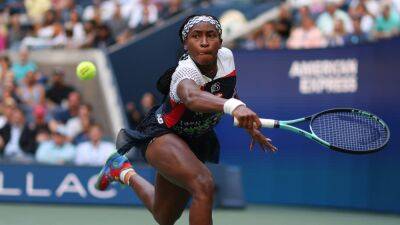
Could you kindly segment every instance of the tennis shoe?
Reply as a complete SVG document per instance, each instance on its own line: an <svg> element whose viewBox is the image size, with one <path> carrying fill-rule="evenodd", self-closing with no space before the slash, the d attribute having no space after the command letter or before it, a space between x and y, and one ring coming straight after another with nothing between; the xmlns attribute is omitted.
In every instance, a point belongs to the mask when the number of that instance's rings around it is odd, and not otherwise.
<svg viewBox="0 0 400 225"><path fill-rule="evenodd" d="M131 168L132 168L132 166L126 156L121 155L118 153L114 153L108 158L99 175L97 179L97 181L95 185L95 188L99 190L106 190L109 185L114 182L118 182L122 183L120 179L120 173L124 170Z"/></svg>

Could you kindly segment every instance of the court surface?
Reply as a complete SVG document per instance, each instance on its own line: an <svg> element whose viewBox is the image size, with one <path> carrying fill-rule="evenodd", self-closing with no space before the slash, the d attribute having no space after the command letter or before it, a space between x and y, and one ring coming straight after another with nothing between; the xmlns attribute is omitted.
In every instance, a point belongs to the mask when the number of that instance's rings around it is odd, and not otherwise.
<svg viewBox="0 0 400 225"><path fill-rule="evenodd" d="M132 207L78 206L45 205L33 204L10 204L0 203L0 225L119 225L123 224L132 225L151 225L156 224L152 219L151 215L143 208ZM214 224L217 225L319 225L400 225L400 215L372 213L368 212L350 211L332 209L274 206L250 206L245 210L237 210L219 209L214 211ZM188 224L188 211L186 210L177 225L181 225Z"/></svg>

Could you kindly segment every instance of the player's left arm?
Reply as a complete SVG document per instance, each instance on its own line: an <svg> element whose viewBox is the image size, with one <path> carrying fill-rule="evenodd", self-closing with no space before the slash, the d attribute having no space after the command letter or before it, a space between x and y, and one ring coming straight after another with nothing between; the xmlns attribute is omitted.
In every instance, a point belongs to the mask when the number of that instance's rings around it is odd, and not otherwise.
<svg viewBox="0 0 400 225"><path fill-rule="evenodd" d="M193 111L204 112L214 112L218 111L222 112L226 110L224 110L224 106L229 100L214 95L206 91L202 91L198 85L192 80L188 79L184 79L178 84L177 91L178 96L188 109ZM231 115L239 121L239 126L244 128L248 131L252 138L250 148L252 149L254 145L254 141L259 143L263 150L267 149L267 148L274 152L278 149L271 144L271 140L263 135L259 130L261 126L260 120L256 113L244 105L239 105L232 111Z"/></svg>

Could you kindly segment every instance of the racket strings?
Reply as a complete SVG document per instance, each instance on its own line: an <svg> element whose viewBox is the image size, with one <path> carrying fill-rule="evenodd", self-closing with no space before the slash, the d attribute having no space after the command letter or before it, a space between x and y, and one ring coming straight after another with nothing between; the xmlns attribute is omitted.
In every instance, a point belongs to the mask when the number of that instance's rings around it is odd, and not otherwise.
<svg viewBox="0 0 400 225"><path fill-rule="evenodd" d="M385 126L372 117L354 112L329 112L317 116L313 120L311 124L312 129L315 134L322 139L328 142L333 146L352 151L370 151L382 147L387 141L389 133Z"/></svg>

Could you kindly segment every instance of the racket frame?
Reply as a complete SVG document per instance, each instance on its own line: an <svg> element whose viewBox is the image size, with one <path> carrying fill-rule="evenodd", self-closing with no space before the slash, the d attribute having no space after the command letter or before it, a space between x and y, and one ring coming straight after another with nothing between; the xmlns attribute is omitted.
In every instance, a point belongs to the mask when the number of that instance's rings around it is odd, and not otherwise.
<svg viewBox="0 0 400 225"><path fill-rule="evenodd" d="M390 137L390 132L389 128L385 122L381 119L373 114L362 110L351 108L335 108L331 109L325 110L310 116L292 120L282 120L264 119L260 119L261 121L262 127L267 128L278 128L291 131L295 133L299 134L312 140L330 149L341 152L353 154L365 154L375 152L380 150L384 148L388 144ZM365 116L371 117L376 121L380 123L384 127L385 127L388 133L388 136L384 144L378 148L365 151L354 151L334 146L319 137L314 133L311 125L313 120L317 117L322 114L336 112L345 112L347 111L353 113L359 113ZM291 125L303 122L309 121L309 128L311 132L308 132L302 129L296 127ZM237 126L238 122L236 118L234 120L234 125Z"/></svg>

